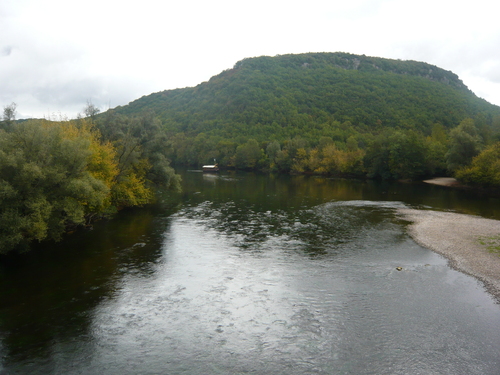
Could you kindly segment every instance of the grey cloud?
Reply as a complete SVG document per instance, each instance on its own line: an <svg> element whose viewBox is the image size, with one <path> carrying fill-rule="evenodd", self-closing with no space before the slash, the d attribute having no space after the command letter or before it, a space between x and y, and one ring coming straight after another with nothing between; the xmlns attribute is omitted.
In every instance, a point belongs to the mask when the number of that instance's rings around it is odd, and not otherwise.
<svg viewBox="0 0 500 375"><path fill-rule="evenodd" d="M12 52L14 47L12 46L6 46L2 48L1 55L3 56L7 56L11 55Z"/></svg>

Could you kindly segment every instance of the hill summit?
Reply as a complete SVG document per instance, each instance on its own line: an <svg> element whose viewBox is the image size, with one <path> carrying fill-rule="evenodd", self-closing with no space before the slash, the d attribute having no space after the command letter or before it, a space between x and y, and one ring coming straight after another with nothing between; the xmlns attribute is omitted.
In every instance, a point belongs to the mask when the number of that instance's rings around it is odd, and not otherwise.
<svg viewBox="0 0 500 375"><path fill-rule="evenodd" d="M500 108L478 97L466 87L456 74L423 62L397 60L344 53L308 53L246 58L236 63L233 67L194 87L164 91L145 96L124 106L115 108L116 113L132 115L152 109L171 133L183 133L192 135L203 133L231 138L243 135L259 140L284 139L300 135L307 137L322 134L335 123L347 123L364 131L374 131L384 127L414 129L428 133L433 125L438 123L448 128L454 127L466 118L478 119L482 123L491 124L494 117L500 115Z"/></svg>

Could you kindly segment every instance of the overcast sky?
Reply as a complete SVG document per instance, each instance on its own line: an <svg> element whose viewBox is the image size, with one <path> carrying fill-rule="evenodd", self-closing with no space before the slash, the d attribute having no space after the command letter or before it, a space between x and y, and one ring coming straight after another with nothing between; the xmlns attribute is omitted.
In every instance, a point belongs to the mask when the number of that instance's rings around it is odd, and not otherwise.
<svg viewBox="0 0 500 375"><path fill-rule="evenodd" d="M144 95L163 90L197 85L247 57L293 53L318 52L345 52L397 59L423 61L455 72L474 93L492 103L500 105L500 29L498 0L459 1L455 0L309 0L297 1L255 0L251 1L201 0L144 0L131 2L120 0L91 0L75 2L66 0L0 0L0 104L2 108L12 102L17 104L18 118L63 116L74 118L90 101L102 110L126 104Z"/></svg>

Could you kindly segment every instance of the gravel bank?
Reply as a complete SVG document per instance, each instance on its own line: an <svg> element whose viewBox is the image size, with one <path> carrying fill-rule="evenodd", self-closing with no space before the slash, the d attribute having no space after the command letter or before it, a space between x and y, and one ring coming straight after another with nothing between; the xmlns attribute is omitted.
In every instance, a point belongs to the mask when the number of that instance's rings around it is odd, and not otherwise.
<svg viewBox="0 0 500 375"><path fill-rule="evenodd" d="M452 267L476 278L483 282L490 293L500 302L500 253L490 251L496 248L500 248L500 221L483 218L469 215L444 212L409 209L400 209L398 212L403 219L410 221L409 233L416 242L448 258Z"/></svg>

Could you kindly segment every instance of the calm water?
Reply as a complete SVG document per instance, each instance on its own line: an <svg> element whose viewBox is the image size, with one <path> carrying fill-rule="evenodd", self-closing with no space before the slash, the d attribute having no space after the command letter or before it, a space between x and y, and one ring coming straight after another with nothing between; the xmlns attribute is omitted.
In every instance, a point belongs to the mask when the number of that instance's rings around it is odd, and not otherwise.
<svg viewBox="0 0 500 375"><path fill-rule="evenodd" d="M397 218L394 211L400 207L457 211L500 219L499 200L428 185L383 184L305 177L278 177L243 174L212 176L186 171L182 202L174 207L167 204L123 212L111 221L98 223L92 232L73 233L63 242L20 257L4 259L0 265L0 374L411 374L500 374L500 308L475 280L449 268L443 258L413 242L405 233L406 223Z"/></svg>

